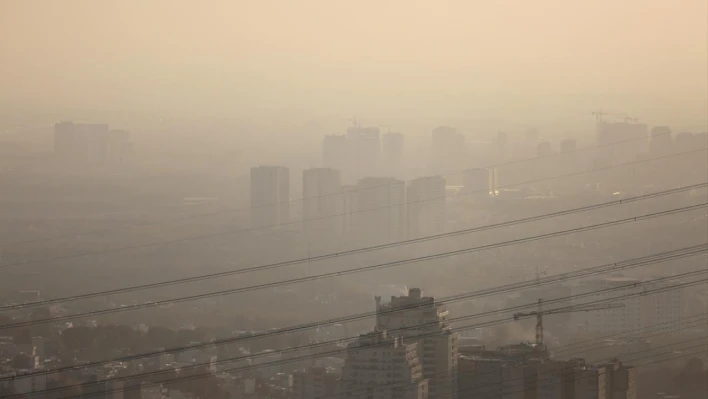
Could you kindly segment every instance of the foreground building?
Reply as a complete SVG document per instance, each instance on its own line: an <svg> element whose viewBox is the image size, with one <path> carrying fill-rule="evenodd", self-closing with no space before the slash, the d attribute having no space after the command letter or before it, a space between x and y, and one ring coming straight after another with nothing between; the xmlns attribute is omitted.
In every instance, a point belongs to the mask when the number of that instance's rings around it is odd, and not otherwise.
<svg viewBox="0 0 708 399"><path fill-rule="evenodd" d="M350 344L346 361L342 371L342 398L365 399L425 399L429 397L427 381L424 377L418 354L418 344L414 341L388 335L386 331L376 331L371 333L360 336L357 341Z"/></svg>
<svg viewBox="0 0 708 399"><path fill-rule="evenodd" d="M483 349L465 350L459 361L458 391L459 397L468 397L478 399L636 399L636 388L634 369L626 367L618 361L612 363L597 365L588 365L582 358L564 361L548 359L537 351L533 345L522 344L499 348L495 351L487 351Z"/></svg>
<svg viewBox="0 0 708 399"><path fill-rule="evenodd" d="M389 303L383 304L380 296L375 298L377 307L376 330L381 331L387 330L389 334L416 341L418 345L418 354L423 370L423 375L428 381L429 399L457 399L457 373L458 337L447 324L448 311L443 304L435 302L434 297L423 297L420 288L411 288L407 296L392 296Z"/></svg>

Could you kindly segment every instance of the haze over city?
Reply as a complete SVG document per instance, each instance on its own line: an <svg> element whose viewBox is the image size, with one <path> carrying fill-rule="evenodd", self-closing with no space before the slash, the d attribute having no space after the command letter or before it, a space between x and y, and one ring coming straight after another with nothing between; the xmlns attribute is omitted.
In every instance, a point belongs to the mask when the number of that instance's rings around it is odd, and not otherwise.
<svg viewBox="0 0 708 399"><path fill-rule="evenodd" d="M705 399L708 387L708 0L486 1L363 1L0 0L0 398L377 399Z"/></svg>

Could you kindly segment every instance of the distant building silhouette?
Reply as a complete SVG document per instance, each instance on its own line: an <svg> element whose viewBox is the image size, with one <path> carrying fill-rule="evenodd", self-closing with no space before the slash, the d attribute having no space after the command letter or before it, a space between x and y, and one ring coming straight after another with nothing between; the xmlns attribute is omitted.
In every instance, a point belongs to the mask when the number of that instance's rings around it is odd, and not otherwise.
<svg viewBox="0 0 708 399"><path fill-rule="evenodd" d="M382 161L384 172L392 176L400 177L404 145L404 135L400 133L394 133L391 132L383 134L382 138Z"/></svg>
<svg viewBox="0 0 708 399"><path fill-rule="evenodd" d="M598 146L602 146L598 152L604 155L600 161L601 166L634 161L637 157L637 155L647 150L649 138L646 124L630 123L613 123L601 121L597 126L596 137Z"/></svg>
<svg viewBox="0 0 708 399"><path fill-rule="evenodd" d="M311 168L303 171L303 230L310 241L327 241L331 239L337 239L342 230L343 198L341 192L341 179L339 171L331 168Z"/></svg>
<svg viewBox="0 0 708 399"><path fill-rule="evenodd" d="M289 222L289 172L288 168L281 166L258 166L251 169L250 187L251 223L252 227L273 227L277 225Z"/></svg>
<svg viewBox="0 0 708 399"><path fill-rule="evenodd" d="M122 163L132 152L129 134L126 130L110 130L108 124L94 124L67 122L61 122L54 125L54 151L58 159L65 163L71 162L80 164L91 163Z"/></svg>
<svg viewBox="0 0 708 399"><path fill-rule="evenodd" d="M353 192L353 207L351 221L353 233L357 240L372 243L383 243L401 240L405 235L405 182L394 178L378 177L369 177L360 180Z"/></svg>
<svg viewBox="0 0 708 399"><path fill-rule="evenodd" d="M380 172L381 151L380 136L380 130L376 127L366 127L354 126L347 129L346 137L349 154L350 166L353 170L355 178L359 178L373 176L378 176Z"/></svg>

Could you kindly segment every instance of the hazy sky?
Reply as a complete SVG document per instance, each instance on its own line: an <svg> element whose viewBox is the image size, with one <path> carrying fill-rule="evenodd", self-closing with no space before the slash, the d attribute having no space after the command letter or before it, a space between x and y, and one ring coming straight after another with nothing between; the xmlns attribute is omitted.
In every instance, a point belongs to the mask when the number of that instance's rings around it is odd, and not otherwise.
<svg viewBox="0 0 708 399"><path fill-rule="evenodd" d="M702 121L707 97L708 0L347 0L193 0L0 0L0 107L96 107L199 112L271 107L324 109L341 111L351 109L425 107L441 94L469 102L502 104L505 96L523 99L556 98L565 95L620 95Z"/></svg>

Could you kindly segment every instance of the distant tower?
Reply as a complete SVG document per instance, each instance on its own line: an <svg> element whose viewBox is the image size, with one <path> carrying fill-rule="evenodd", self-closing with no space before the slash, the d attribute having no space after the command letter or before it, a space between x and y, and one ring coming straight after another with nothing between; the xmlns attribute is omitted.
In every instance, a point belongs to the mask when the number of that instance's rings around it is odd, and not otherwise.
<svg viewBox="0 0 708 399"><path fill-rule="evenodd" d="M343 210L340 171L329 168L311 168L303 171L303 228L309 241L324 241L330 239L337 239L342 229L341 214Z"/></svg>
<svg viewBox="0 0 708 399"><path fill-rule="evenodd" d="M352 193L354 202L351 220L352 229L357 239L373 244L378 244L401 240L405 234L405 182L394 178L375 177L361 179Z"/></svg>
<svg viewBox="0 0 708 399"><path fill-rule="evenodd" d="M280 224L289 222L289 171L286 167L280 166L259 166L251 168L251 179L250 183L251 191L250 195L251 201L251 225L256 228L261 227L274 227Z"/></svg>
<svg viewBox="0 0 708 399"><path fill-rule="evenodd" d="M364 127L354 126L347 129L346 138L349 155L354 172L355 178L370 177L378 176L380 171L381 152L380 131L378 127Z"/></svg>
<svg viewBox="0 0 708 399"><path fill-rule="evenodd" d="M386 173L398 177L401 171L401 166L404 144L404 135L400 133L393 133L389 132L382 136L382 162Z"/></svg>
<svg viewBox="0 0 708 399"><path fill-rule="evenodd" d="M76 163L99 163L104 162L108 159L109 145L109 126L106 124L93 124L66 122L62 122L54 125L54 151L58 158L65 162L70 161Z"/></svg>

